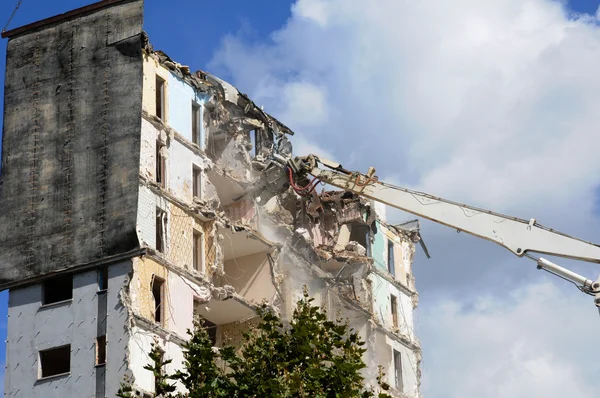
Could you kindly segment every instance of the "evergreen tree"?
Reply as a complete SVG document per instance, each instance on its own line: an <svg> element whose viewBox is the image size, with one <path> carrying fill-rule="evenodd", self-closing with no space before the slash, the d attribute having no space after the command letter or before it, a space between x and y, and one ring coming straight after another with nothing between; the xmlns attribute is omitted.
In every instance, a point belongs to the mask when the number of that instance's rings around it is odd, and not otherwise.
<svg viewBox="0 0 600 398"><path fill-rule="evenodd" d="M187 330L191 338L183 345L184 357L183 369L167 376L163 368L171 361L163 359L163 353L154 344L150 356L153 363L144 367L155 374L156 397L173 398L264 397L365 398L369 397L390 398L384 391L389 389L388 385L382 382L383 373L378 377L380 393L366 388L360 371L366 367L361 356L366 350L359 334L340 320L330 321L325 313L318 307L313 305L313 301L305 290L294 311L290 324L286 325L263 304L257 311L260 318L259 324L244 334L241 347L225 346L215 350L206 331L199 322L195 322L194 332ZM121 386L118 396L124 398L132 397L130 380L126 380ZM174 393L175 387L168 380L179 382L187 389L188 393Z"/></svg>

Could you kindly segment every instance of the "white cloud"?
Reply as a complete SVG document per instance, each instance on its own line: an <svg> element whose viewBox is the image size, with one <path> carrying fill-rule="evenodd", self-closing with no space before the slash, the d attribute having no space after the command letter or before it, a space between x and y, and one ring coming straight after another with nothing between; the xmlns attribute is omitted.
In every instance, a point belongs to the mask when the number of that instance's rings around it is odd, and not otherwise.
<svg viewBox="0 0 600 398"><path fill-rule="evenodd" d="M580 205L590 209L591 190L598 182L596 175L585 171L600 168L600 157L595 155L600 139L596 127L600 121L599 76L595 67L600 60L600 32L591 20L569 20L560 3L546 0L510 0L487 2L472 0L403 2L384 0L370 2L339 0L300 0L294 5L292 17L283 29L273 34L271 45L244 46L243 41L229 37L213 63L228 68L237 83L263 100L269 111L289 117L301 133L330 146L345 157L363 160L354 162L363 167L374 161L372 141L379 141L385 147L382 166L424 189L459 198L467 197L483 205L505 207L507 203L531 202L543 194L553 195L555 203L562 205L573 200L573 190L556 190L557 185L577 184ZM303 94L315 90L327 94L328 106L324 108L319 95L314 98L314 111L309 110L290 94ZM319 125L301 123L304 118L319 120ZM354 145L343 145L349 137Z"/></svg>
<svg viewBox="0 0 600 398"><path fill-rule="evenodd" d="M534 397L557 398L567 397L590 398L598 395L596 376L600 370L600 364L589 353L589 346L596 338L600 329L600 319L589 297L575 295L570 291L563 291L547 281L526 286L509 293L505 301L491 296L483 296L477 299L471 309L466 310L456 301L439 300L421 310L420 321L421 339L426 353L422 368L423 372L424 395L429 398L445 397L527 398Z"/></svg>
<svg viewBox="0 0 600 398"><path fill-rule="evenodd" d="M319 0L307 0L295 3L293 7L294 13L296 17L305 18L311 20L315 22L320 26L324 26L327 24L329 11L328 13L327 8L327 3Z"/></svg>
<svg viewBox="0 0 600 398"><path fill-rule="evenodd" d="M450 1L344 0L296 0L289 20L264 43L248 43L243 36L226 36L210 68L227 72L239 87L296 131L296 154L324 151L348 168L364 169L375 165L381 178L437 195L525 218L535 217L540 223L586 239L598 241L599 217L593 210L600 181L600 132L600 75L596 68L600 63L600 15L573 18L559 0L454 0ZM506 331L484 314L482 320L489 321L476 350L463 350L465 357L456 370L466 369L471 361L480 365L470 369L478 375L464 380L462 384L451 383L444 368L431 365L424 380L425 391L434 396L499 396L537 396L557 394L586 397L592 388L600 388L598 380L580 375L583 368L549 341L532 352L530 342L510 333L511 339L502 337ZM524 306L515 301L507 302L510 290L541 277L530 261L514 258L490 244L424 224L424 237L434 258L426 263L422 258L414 265L424 312L437 308L436 296L445 291L461 305L491 293L499 306L492 311L497 317L520 316L519 321L527 325L526 311L538 311L540 306ZM465 346L460 333L479 324L449 306L442 320L446 326L456 319L455 334L443 340L448 348ZM425 365L445 358L430 340L425 341ZM577 310L569 299L552 314L556 323ZM587 265L575 269L589 277L597 277L598 267ZM491 347L495 353L486 368L479 353ZM580 337L574 325L569 335L592 346L595 339ZM432 335L435 325L425 321L420 329L423 336ZM582 346L577 355L589 355ZM504 358L496 351L506 348ZM592 348L594 355L600 355L600 349ZM524 292L523 300L534 300ZM578 296L577 290L564 295Z"/></svg>
<svg viewBox="0 0 600 398"><path fill-rule="evenodd" d="M322 88L310 83L294 82L285 85L280 95L283 94L283 103L285 107L280 118L293 125L302 128L322 125L327 122L327 115L328 115L326 94Z"/></svg>

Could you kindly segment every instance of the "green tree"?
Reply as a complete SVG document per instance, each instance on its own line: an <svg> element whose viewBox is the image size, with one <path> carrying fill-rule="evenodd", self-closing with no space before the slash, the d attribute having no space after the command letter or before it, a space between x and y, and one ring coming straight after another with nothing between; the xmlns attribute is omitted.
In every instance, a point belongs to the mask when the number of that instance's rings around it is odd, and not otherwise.
<svg viewBox="0 0 600 398"><path fill-rule="evenodd" d="M365 398L369 397L388 398L388 385L382 382L383 374L380 370L378 393L366 387L360 371L366 367L361 356L366 350L360 336L345 323L338 319L333 323L319 307L313 305L313 301L305 290L294 311L290 324L286 325L263 304L257 311L261 321L256 327L243 334L242 347L225 346L215 351L206 331L199 323L195 323L194 332L188 331L190 338L184 345L184 368L170 375L165 375L164 366L171 361L163 359L162 353L157 346L153 346L150 355L153 364L146 366L155 376L157 397L171 398L266 397ZM118 397L131 398L131 384L127 379L122 385ZM174 392L174 385L167 380L180 382L189 391L185 394Z"/></svg>

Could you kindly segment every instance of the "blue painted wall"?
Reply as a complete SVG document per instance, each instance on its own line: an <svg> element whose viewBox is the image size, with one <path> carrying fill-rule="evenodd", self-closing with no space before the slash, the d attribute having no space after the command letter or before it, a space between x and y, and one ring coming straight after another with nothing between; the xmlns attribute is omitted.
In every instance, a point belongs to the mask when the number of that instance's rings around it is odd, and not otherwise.
<svg viewBox="0 0 600 398"><path fill-rule="evenodd" d="M378 232L374 236L374 241L372 245L372 249L371 254L374 260L375 265L380 268L387 271L387 258L385 257L386 251L386 242L387 238L381 231L382 226L378 220L377 223Z"/></svg>
<svg viewBox="0 0 600 398"><path fill-rule="evenodd" d="M192 141L192 102L199 104L206 100L206 94L202 93L197 93L196 90L184 81L172 73L169 72L167 102L168 100L168 124L180 134L190 141Z"/></svg>

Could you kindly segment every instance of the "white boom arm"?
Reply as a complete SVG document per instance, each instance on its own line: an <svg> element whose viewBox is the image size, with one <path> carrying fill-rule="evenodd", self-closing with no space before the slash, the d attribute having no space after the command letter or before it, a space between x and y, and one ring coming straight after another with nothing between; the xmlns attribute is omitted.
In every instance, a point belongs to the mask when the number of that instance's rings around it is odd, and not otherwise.
<svg viewBox="0 0 600 398"><path fill-rule="evenodd" d="M539 268L544 269L580 285L589 293L598 293L596 303L600 305L600 282L596 283L546 260L530 257L529 252L546 254L595 263L600 263L600 246L540 225L533 219L525 220L462 204L427 194L378 181L373 168L366 174L346 170L338 163L310 155L293 160L289 165L297 172L311 174L323 182L339 188L343 189L447 226L496 243L506 248L519 257L527 256L537 261ZM319 168L319 163L329 168Z"/></svg>

